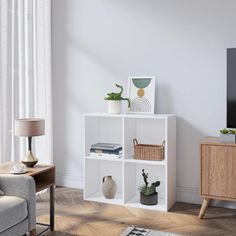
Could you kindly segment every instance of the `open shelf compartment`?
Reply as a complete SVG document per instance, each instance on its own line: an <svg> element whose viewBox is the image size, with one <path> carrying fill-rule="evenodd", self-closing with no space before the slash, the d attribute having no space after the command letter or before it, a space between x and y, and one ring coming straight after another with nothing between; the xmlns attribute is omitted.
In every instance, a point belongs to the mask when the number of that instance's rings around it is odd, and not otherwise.
<svg viewBox="0 0 236 236"><path fill-rule="evenodd" d="M129 206L155 210L161 210L166 211L167 209L166 192L166 173L165 166L161 166L145 164L137 163L126 163L124 167L124 199L125 205ZM144 183L142 173L142 169L144 169L146 174L147 172L148 174L148 180L149 184L158 180L159 181L161 182L159 187L157 187L158 197L158 204L156 205L150 206L144 205L140 203L140 194L139 187L143 185L144 185Z"/></svg>
<svg viewBox="0 0 236 236"><path fill-rule="evenodd" d="M112 143L123 144L122 133L123 128L123 124L122 117L116 116L115 117L111 116L97 116L99 117L93 116L87 116L85 120L85 155L89 156L90 149L91 145L100 142L108 143Z"/></svg>
<svg viewBox="0 0 236 236"><path fill-rule="evenodd" d="M146 119L138 117L134 117L130 116L132 117L125 117L124 122L124 157L129 160L133 159L134 149L133 139L136 138L139 144L148 144L161 145L164 140L167 146L167 144L166 119L162 117L163 118L157 118L155 117ZM154 161L157 163L165 162L165 156L163 161Z"/></svg>
<svg viewBox="0 0 236 236"><path fill-rule="evenodd" d="M123 167L122 162L116 162L100 160L92 159L85 159L85 168L89 170L85 172L84 191L84 196L85 200L87 200L106 203L117 204L123 204L123 190L122 192L123 186ZM111 175L113 179L116 183L117 187L117 192L114 199L107 199L103 196L102 189L102 181L103 177Z"/></svg>

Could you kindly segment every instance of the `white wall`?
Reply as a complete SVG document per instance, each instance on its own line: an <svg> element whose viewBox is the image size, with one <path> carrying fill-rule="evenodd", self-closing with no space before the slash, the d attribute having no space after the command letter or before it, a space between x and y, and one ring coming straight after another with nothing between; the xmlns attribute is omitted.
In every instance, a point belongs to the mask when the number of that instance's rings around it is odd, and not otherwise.
<svg viewBox="0 0 236 236"><path fill-rule="evenodd" d="M115 81L127 86L127 77L131 75L155 75L157 79L156 90L156 113L174 113L178 115L177 126L177 175L178 199L184 201L199 202L198 192L199 178L199 141L202 136L211 135L218 135L218 130L225 127L226 107L226 47L236 47L236 16L235 12L236 6L235 0L110 0L53 0L53 82L54 104L54 156L57 167L57 175L58 183L70 186L81 187L82 178L83 128L82 114L86 112L106 111L106 103L103 99L106 92L114 88Z"/></svg>

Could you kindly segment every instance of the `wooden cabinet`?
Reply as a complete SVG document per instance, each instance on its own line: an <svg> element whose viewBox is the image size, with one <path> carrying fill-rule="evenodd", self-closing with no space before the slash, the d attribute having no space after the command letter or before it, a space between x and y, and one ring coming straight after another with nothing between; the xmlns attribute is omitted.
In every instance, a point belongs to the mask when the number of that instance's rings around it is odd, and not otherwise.
<svg viewBox="0 0 236 236"><path fill-rule="evenodd" d="M220 199L225 200L236 201L236 143L227 143L219 142L217 138L207 138L201 142L201 178L201 182L200 191L201 195L204 199L202 207L200 212L199 217L202 218L209 204L211 199Z"/></svg>

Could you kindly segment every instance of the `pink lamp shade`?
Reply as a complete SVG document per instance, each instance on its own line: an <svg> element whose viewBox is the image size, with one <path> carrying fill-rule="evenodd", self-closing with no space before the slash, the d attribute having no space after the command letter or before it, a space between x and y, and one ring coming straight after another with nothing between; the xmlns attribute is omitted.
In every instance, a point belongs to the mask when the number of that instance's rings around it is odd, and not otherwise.
<svg viewBox="0 0 236 236"><path fill-rule="evenodd" d="M15 136L31 137L36 136L40 136L45 134L45 121L44 119L34 118L25 118L23 119L16 119L15 122Z"/></svg>

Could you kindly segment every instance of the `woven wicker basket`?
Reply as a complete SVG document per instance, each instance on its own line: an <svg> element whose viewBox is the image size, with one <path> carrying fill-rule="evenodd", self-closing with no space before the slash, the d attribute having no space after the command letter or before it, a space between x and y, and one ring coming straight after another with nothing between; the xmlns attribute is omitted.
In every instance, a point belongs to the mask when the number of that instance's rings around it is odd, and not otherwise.
<svg viewBox="0 0 236 236"><path fill-rule="evenodd" d="M134 159L147 160L149 160L160 161L164 159L164 153L165 141L163 141L162 145L156 145L142 144L138 144L138 143L137 139L133 139L134 149Z"/></svg>

